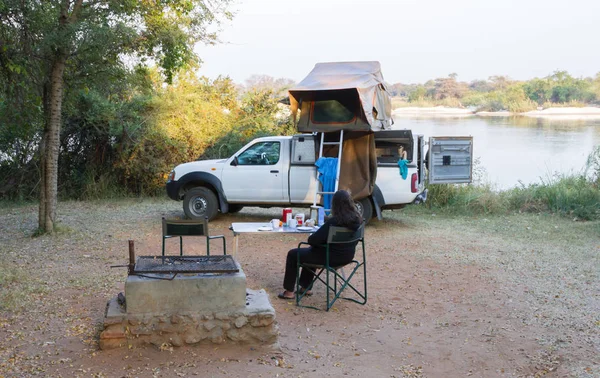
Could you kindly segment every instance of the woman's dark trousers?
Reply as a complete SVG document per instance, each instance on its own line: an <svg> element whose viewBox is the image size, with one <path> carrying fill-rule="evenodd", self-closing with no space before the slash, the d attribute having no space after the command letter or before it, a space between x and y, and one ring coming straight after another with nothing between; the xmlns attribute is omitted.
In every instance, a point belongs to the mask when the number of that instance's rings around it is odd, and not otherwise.
<svg viewBox="0 0 600 378"><path fill-rule="evenodd" d="M283 287L286 291L293 292L295 291L296 275L298 256L299 254L301 263L325 265L325 251L309 247L307 248L296 248L289 251L287 255ZM309 286L315 276L310 269L302 269L299 281L301 288L310 289ZM337 266L347 264L352 260L352 256L330 256L330 266Z"/></svg>

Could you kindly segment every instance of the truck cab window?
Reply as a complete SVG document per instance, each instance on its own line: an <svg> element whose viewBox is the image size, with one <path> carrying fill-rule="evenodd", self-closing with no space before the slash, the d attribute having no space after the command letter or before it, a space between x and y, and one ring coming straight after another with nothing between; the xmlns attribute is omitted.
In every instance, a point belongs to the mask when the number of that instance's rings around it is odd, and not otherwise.
<svg viewBox="0 0 600 378"><path fill-rule="evenodd" d="M238 165L274 165L278 163L280 158L280 142L260 142L251 146L238 156Z"/></svg>

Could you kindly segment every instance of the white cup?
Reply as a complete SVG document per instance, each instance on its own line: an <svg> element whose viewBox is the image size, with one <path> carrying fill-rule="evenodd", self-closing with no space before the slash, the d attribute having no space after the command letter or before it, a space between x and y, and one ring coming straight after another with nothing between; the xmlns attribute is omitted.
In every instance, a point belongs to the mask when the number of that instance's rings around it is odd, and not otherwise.
<svg viewBox="0 0 600 378"><path fill-rule="evenodd" d="M279 223L280 223L279 219L272 219L271 224L271 225L273 229L278 229L279 227Z"/></svg>
<svg viewBox="0 0 600 378"><path fill-rule="evenodd" d="M291 228L295 228L297 227L297 223L296 219L290 219L288 222L288 227Z"/></svg>

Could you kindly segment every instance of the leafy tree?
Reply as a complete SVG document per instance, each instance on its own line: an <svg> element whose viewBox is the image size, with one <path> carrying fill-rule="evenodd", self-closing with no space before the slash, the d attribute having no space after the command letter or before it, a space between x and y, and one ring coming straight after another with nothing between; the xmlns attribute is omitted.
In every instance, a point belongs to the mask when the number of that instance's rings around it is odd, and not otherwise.
<svg viewBox="0 0 600 378"><path fill-rule="evenodd" d="M512 112L522 112L529 111L535 109L535 105L527 96L522 84L518 83L513 83L506 88L506 91L503 92L501 96L503 102L506 109Z"/></svg>
<svg viewBox="0 0 600 378"><path fill-rule="evenodd" d="M494 75L496 76L491 76L487 79L491 82L493 90L505 90L511 83L512 82L509 77L500 75Z"/></svg>
<svg viewBox="0 0 600 378"><path fill-rule="evenodd" d="M412 92L410 92L408 96L409 102L414 102L419 101L424 99L427 93L426 87L422 85L418 85Z"/></svg>
<svg viewBox="0 0 600 378"><path fill-rule="evenodd" d="M202 157L206 159L229 157L243 146L252 140L258 137L274 135L291 135L296 131L293 125L291 115L288 107L279 103L277 99L270 90L260 90L258 91L247 92L243 95L238 114L230 131L224 134L209 147L205 151Z"/></svg>
<svg viewBox="0 0 600 378"><path fill-rule="evenodd" d="M439 78L435 79L435 85L434 92L432 97L437 100L449 98L461 98L466 91L465 85L456 81L457 75L456 73L452 73L446 78Z"/></svg>
<svg viewBox="0 0 600 378"><path fill-rule="evenodd" d="M139 62L143 64L150 59L156 62L167 82L171 82L176 72L181 68L199 62L193 51L194 44L200 41L214 43L217 36L208 28L223 16L231 17L224 9L230 0L165 0L149 1L127 0L97 0L93 1L75 0L0 0L0 76L2 80L3 106L7 108L21 106L32 109L32 119L19 119L7 127L16 130L20 124L33 128L43 124L43 132L38 147L40 158L40 190L39 227L41 231L52 232L56 221L58 166L61 127L63 120L63 100L92 84L99 84L110 79L118 81L127 69L125 62Z"/></svg>
<svg viewBox="0 0 600 378"><path fill-rule="evenodd" d="M272 91L273 95L280 98L287 96L287 91L295 85L295 83L293 80L285 78L276 78L266 75L255 75L257 74L251 76L246 80L245 91Z"/></svg>
<svg viewBox="0 0 600 378"><path fill-rule="evenodd" d="M419 85L411 84L407 84L397 83L392 85L389 89L391 93L392 96L407 97L417 90L418 86Z"/></svg>
<svg viewBox="0 0 600 378"><path fill-rule="evenodd" d="M524 84L524 90L527 96L532 100L536 102L540 105L548 101L552 93L552 89L551 85L548 80L544 79L534 78Z"/></svg>
<svg viewBox="0 0 600 378"><path fill-rule="evenodd" d="M492 85L489 81L483 80L473 80L473 81L469 83L468 88L469 86L469 90L477 92L482 92L484 93L489 92L493 90L493 86Z"/></svg>
<svg viewBox="0 0 600 378"><path fill-rule="evenodd" d="M552 88L550 98L551 101L559 103L564 103L572 101L582 101L587 102L593 100L594 96L593 92L591 90L591 83L581 79L574 78L566 71L557 71L550 75L547 79Z"/></svg>
<svg viewBox="0 0 600 378"><path fill-rule="evenodd" d="M598 72L592 82L592 91L594 94L595 99L596 101L600 100L600 72Z"/></svg>
<svg viewBox="0 0 600 378"><path fill-rule="evenodd" d="M240 112L238 103L236 99L238 95L233 82L228 78L219 78L213 81L203 77L198 79L192 71L186 71L175 77L173 85L160 90L157 95L150 100L147 115L148 123L143 134L124 150L115 164L121 178L123 186L132 192L142 194L153 194L163 187L166 175L172 167L180 163L198 159L205 151L225 134L231 131Z"/></svg>

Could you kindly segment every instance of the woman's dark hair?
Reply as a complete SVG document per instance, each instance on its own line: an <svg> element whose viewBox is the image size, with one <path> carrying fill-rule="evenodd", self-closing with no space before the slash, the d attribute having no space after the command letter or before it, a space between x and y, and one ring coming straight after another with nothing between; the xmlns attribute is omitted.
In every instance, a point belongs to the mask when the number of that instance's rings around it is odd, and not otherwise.
<svg viewBox="0 0 600 378"><path fill-rule="evenodd" d="M344 190L338 190L333 196L331 207L331 213L336 219L339 226L354 226L362 223L362 216L358 211L352 198L348 192Z"/></svg>

